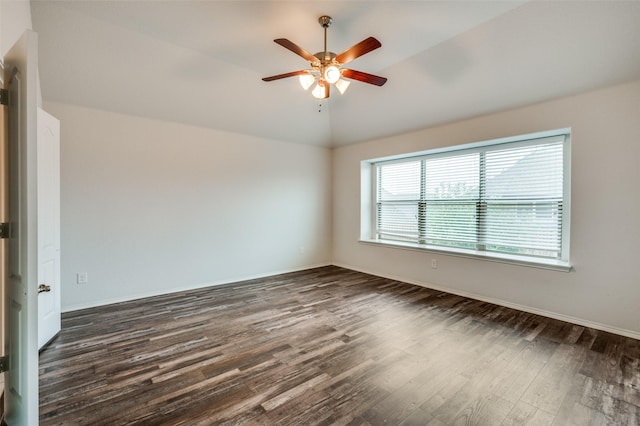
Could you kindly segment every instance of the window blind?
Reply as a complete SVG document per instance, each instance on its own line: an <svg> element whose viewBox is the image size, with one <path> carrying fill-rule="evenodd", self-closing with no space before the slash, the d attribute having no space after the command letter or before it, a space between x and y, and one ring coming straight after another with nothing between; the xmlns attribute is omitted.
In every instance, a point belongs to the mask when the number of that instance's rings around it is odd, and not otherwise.
<svg viewBox="0 0 640 426"><path fill-rule="evenodd" d="M377 203L378 209L377 213L378 231L379 238L386 238L394 240L419 241L418 219L419 215L418 211L421 197L421 161L408 161L400 163L387 165L378 168Z"/></svg>
<svg viewBox="0 0 640 426"><path fill-rule="evenodd" d="M376 235L377 239L402 241L429 246L437 246L556 259L563 258L564 156L565 136L511 142L376 163Z"/></svg>

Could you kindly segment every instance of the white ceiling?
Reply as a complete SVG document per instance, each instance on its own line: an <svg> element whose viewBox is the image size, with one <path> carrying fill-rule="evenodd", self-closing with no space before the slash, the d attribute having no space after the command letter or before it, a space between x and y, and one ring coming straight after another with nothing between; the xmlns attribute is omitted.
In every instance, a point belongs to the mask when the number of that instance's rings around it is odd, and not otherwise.
<svg viewBox="0 0 640 426"><path fill-rule="evenodd" d="M274 1L32 1L33 25L39 36L39 63L43 99L286 141L323 146L339 146L511 108L640 78L640 2L588 1ZM381 40L382 47L350 63L348 67L389 78L383 88L354 81L343 97L336 90L318 113L318 102L292 78L265 83L261 77L307 68L308 62L273 42L274 38L287 38L312 53L323 49L323 31L316 19L326 13L334 18L328 33L328 49L338 53L371 35Z"/></svg>

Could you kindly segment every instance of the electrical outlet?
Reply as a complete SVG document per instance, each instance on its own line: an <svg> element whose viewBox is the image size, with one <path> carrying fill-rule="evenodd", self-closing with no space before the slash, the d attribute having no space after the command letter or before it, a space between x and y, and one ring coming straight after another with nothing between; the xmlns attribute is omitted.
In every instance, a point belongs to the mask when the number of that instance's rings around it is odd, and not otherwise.
<svg viewBox="0 0 640 426"><path fill-rule="evenodd" d="M431 268L433 269L437 269L438 265L437 263L437 259L431 259Z"/></svg>
<svg viewBox="0 0 640 426"><path fill-rule="evenodd" d="M88 273L86 272L78 272L77 275L77 284L87 284L88 282Z"/></svg>

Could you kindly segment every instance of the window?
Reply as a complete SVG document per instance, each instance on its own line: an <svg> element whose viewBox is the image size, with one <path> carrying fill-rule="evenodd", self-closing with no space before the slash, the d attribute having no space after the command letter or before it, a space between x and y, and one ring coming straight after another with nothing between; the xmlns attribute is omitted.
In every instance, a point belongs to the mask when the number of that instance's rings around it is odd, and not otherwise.
<svg viewBox="0 0 640 426"><path fill-rule="evenodd" d="M429 152L399 158L370 161L375 179L374 189L375 193L373 239L379 242L469 254L547 264L568 265L569 149L569 131L565 130L551 134L532 135Z"/></svg>

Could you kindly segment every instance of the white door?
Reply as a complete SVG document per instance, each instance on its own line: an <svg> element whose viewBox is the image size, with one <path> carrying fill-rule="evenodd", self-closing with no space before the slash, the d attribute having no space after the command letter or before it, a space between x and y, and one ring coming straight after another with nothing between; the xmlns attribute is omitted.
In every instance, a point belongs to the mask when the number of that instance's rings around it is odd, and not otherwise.
<svg viewBox="0 0 640 426"><path fill-rule="evenodd" d="M60 123L57 119L38 107L37 114L38 129L37 140L37 159L38 255L38 348L40 349L57 335L61 328L60 262Z"/></svg>
<svg viewBox="0 0 640 426"><path fill-rule="evenodd" d="M10 234L8 252L8 273L6 309L6 351L9 367L6 377L5 399L7 425L29 426L38 424L38 398L37 293L38 289L36 168L37 164L37 34L27 30L5 57L5 68L8 73L9 109L9 156L8 160L9 212Z"/></svg>

